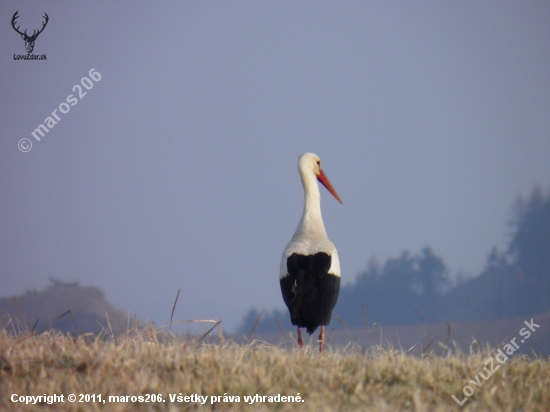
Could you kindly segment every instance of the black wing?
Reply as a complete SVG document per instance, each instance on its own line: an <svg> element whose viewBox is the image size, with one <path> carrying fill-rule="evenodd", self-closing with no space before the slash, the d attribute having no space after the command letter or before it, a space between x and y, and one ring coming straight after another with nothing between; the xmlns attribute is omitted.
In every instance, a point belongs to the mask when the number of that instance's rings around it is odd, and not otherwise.
<svg viewBox="0 0 550 412"><path fill-rule="evenodd" d="M280 280L281 291L286 305L289 309L292 323L298 326L307 328L308 333L312 334L319 325L327 325L330 321L331 315L338 298L341 277L328 274L331 266L331 255L321 252L314 255L307 256L294 254L288 257L287 262L288 276Z"/></svg>

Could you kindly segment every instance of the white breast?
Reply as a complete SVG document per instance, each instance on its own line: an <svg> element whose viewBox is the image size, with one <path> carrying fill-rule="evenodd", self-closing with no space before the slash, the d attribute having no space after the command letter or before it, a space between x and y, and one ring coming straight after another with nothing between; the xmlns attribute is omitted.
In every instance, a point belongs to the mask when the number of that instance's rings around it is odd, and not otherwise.
<svg viewBox="0 0 550 412"><path fill-rule="evenodd" d="M293 239L289 242L282 256L280 268L280 279L288 276L287 263L288 257L295 253L306 256L315 254L321 252L327 253L331 258L331 267L328 273L340 277L340 265L337 251L333 244L328 238L322 239L303 238L298 240Z"/></svg>

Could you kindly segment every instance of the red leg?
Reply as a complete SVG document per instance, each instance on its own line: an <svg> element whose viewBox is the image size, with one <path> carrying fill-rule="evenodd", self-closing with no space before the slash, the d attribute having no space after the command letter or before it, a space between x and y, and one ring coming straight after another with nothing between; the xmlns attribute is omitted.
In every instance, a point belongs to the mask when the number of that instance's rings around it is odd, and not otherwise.
<svg viewBox="0 0 550 412"><path fill-rule="evenodd" d="M301 334L300 327L297 327L298 335L298 343L301 349L302 347L303 349L303 342Z"/></svg>
<svg viewBox="0 0 550 412"><path fill-rule="evenodd" d="M319 336L320 343L320 347L319 351L322 352L325 339L325 326L322 326L321 328L321 332Z"/></svg>

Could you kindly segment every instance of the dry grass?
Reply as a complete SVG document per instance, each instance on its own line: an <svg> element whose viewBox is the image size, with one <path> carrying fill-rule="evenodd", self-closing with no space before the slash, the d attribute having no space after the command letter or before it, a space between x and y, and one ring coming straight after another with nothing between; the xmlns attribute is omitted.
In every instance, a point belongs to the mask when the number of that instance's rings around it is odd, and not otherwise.
<svg viewBox="0 0 550 412"><path fill-rule="evenodd" d="M13 335L4 330L0 331L0 410L98 410L121 411L164 410L336 411L425 411L539 411L550 410L550 360L515 358L506 363L482 384L461 408L451 397L463 398L462 389L484 367L483 363L491 354L488 350L466 355L446 352L445 357L433 355L411 356L400 350L375 346L365 350L351 344L344 350L320 354L310 347L304 352L256 342L244 346L229 342L213 344L189 338L183 339L150 327L136 328L115 339L109 335L70 337L54 332ZM104 399L114 395L163 394L164 403L68 403L68 394L102 394ZM210 397L206 404L170 402L169 394L240 396L240 402L211 404ZM64 394L65 404L34 406L10 402L11 394L27 395ZM295 396L299 393L304 403L245 403L244 396L277 394Z"/></svg>

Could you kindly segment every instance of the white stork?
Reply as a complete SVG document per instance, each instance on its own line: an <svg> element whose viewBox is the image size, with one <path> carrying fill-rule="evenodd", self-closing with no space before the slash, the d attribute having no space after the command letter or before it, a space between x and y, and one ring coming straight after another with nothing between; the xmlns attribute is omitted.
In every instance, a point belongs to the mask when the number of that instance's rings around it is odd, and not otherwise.
<svg viewBox="0 0 550 412"><path fill-rule="evenodd" d="M320 193L317 179L341 203L340 198L321 168L321 162L319 157L312 153L304 153L299 158L298 167L304 190L305 203L301 219L291 240L287 245L283 254L280 269L280 283L283 299L290 312L292 324L297 326L299 348L303 348L303 343L300 328L305 327L310 335L321 325L321 331L319 338L321 353L323 348L325 336L325 325L329 324L333 309L337 301L340 287L340 265L336 249L327 236L322 218L320 204Z"/></svg>

